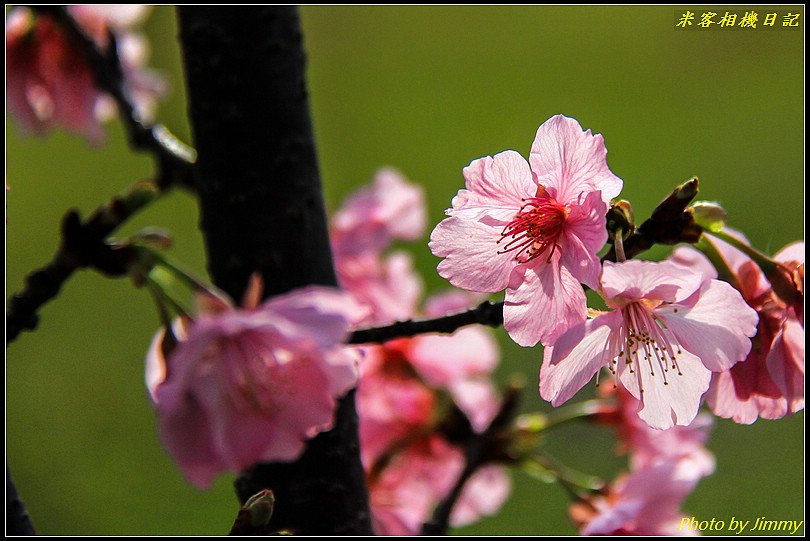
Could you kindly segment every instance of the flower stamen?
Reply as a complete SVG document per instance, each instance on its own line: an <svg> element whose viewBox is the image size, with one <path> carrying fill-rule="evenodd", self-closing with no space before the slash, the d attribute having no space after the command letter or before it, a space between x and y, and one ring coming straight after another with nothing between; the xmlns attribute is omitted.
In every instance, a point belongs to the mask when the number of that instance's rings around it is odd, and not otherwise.
<svg viewBox="0 0 810 541"><path fill-rule="evenodd" d="M525 263L534 259L547 252L549 262L559 246L557 242L569 211L553 199L547 196L547 192L538 190L538 195L534 197L521 199L524 203L512 220L503 229L498 244L508 238L508 240L497 253L502 254L512 251L517 251L514 259L521 263Z"/></svg>

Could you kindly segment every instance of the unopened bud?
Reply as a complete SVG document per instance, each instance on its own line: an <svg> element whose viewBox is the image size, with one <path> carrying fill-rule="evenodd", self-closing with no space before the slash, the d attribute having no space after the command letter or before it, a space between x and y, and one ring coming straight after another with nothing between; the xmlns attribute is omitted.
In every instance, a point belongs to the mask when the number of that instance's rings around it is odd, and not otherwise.
<svg viewBox="0 0 810 541"><path fill-rule="evenodd" d="M726 224L727 218L727 214L724 208L717 203L704 201L697 201L687 211L691 213L696 224L707 231L714 232L720 231Z"/></svg>
<svg viewBox="0 0 810 541"><path fill-rule="evenodd" d="M693 178L676 187L672 194L678 199L688 201L692 199L698 194L698 177L693 177Z"/></svg>
<svg viewBox="0 0 810 541"><path fill-rule="evenodd" d="M273 492L267 488L250 497L242 507L239 512L231 530L229 535L248 535L265 534L267 526L273 514L275 500Z"/></svg>
<svg viewBox="0 0 810 541"><path fill-rule="evenodd" d="M170 248L172 244L172 238L169 232L164 229L156 227L148 227L141 230L131 237L131 240L148 246L153 248L162 250Z"/></svg>
<svg viewBox="0 0 810 541"><path fill-rule="evenodd" d="M622 231L622 237L625 238L635 230L634 215L633 208L629 201L621 200L613 204L607 213L606 220L607 227L609 234L609 238L613 239L618 231Z"/></svg>

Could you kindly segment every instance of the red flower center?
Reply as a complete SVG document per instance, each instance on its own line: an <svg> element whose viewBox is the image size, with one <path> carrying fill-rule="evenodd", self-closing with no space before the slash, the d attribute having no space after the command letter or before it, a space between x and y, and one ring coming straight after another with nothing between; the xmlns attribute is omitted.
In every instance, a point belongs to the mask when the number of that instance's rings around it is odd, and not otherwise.
<svg viewBox="0 0 810 541"><path fill-rule="evenodd" d="M549 262L558 246L557 242L563 230L569 210L551 197L543 186L539 186L535 197L523 198L523 205L513 219L505 226L497 243L505 242L497 253L502 254L516 250L515 259L521 263L526 263L548 252Z"/></svg>

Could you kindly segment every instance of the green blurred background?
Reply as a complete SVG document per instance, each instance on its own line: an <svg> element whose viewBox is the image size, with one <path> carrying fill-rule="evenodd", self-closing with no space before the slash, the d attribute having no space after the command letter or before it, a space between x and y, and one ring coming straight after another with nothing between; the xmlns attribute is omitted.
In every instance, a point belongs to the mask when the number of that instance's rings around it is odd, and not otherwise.
<svg viewBox="0 0 810 541"><path fill-rule="evenodd" d="M395 166L427 191L431 224L437 223L462 182L461 169L474 158L511 148L527 155L537 127L552 114L563 113L605 136L611 169L626 181L622 197L629 199L641 220L674 185L696 174L701 180L701 198L721 201L735 227L743 229L756 246L770 253L803 236L804 32L803 7L800 31L675 31L673 6L623 7L310 7L302 8L312 106L321 170L328 208L335 209L345 195L368 181L378 166ZM237 508L229 475L224 475L205 493L188 486L157 440L154 417L143 386L143 358L158 322L150 296L125 280L111 280L83 271L68 281L60 297L42 309L40 330L22 336L6 350L6 446L8 463L39 532L54 534L219 534L227 532ZM24 275L48 260L55 249L59 219L70 206L89 212L113 193L152 173L151 159L128 150L120 125L111 123L107 145L93 150L82 139L57 132L41 139L20 139L7 115L7 194L6 297L21 287ZM719 419L709 445L717 457L717 472L702 482L686 503L684 515L705 519L803 519L803 412L792 418L743 426ZM469 534L572 534L565 491L514 472L514 494L500 514L457 532ZM159 120L190 141L173 8L157 7L145 27L153 47L153 65L165 73L174 89L158 113ZM205 265L196 204L191 195L175 191L125 226L122 236L151 224L170 229L176 241L172 254L202 274ZM546 443L548 451L579 469L611 478L626 464L614 455L615 440L607 430L574 426L552 433ZM527 382L524 410L545 408L535 389L542 350L518 348L498 329L503 355L500 380L520 371ZM430 292L445 287L426 244L426 239L408 246ZM662 248L649 257L664 257Z"/></svg>

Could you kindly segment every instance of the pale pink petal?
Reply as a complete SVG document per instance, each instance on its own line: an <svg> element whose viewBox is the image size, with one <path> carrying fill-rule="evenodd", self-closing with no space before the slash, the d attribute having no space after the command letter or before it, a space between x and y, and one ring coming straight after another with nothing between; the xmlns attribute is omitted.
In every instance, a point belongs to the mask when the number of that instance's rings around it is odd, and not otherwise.
<svg viewBox="0 0 810 541"><path fill-rule="evenodd" d="M493 157L488 156L473 161L463 170L467 191L459 193L453 204L453 211L465 208L496 207L511 209L514 215L523 204L522 198L534 197L537 189L537 185L532 178L532 173L526 160L517 152L510 150L497 154Z"/></svg>
<svg viewBox="0 0 810 541"><path fill-rule="evenodd" d="M750 337L754 336L759 318L756 312L746 304L739 292L726 282L712 280L702 285L698 294L680 304L663 304L655 310L655 315L661 319L683 348L698 356L708 369L717 372L728 370L736 363L743 360L751 349Z"/></svg>
<svg viewBox="0 0 810 541"><path fill-rule="evenodd" d="M598 287L600 273L602 267L597 253L604 245L607 239L606 222L605 216L607 209L598 192L591 192L584 199L583 204L573 206L564 226L563 236L560 240L561 263L566 267L577 280L593 289Z"/></svg>
<svg viewBox="0 0 810 541"><path fill-rule="evenodd" d="M503 312L504 318L504 328L513 340L523 346L534 346L538 341L546 345L550 344L565 331L585 320L587 313L585 294L580 284L565 267L560 267L559 256L554 255L549 264L542 258L535 259L531 267L519 266L515 273L522 273L522 279L515 288L512 283L506 293Z"/></svg>
<svg viewBox="0 0 810 541"><path fill-rule="evenodd" d="M659 262L635 260L630 260L618 263L606 261L603 265L601 280L601 289L609 306L621 307L625 302L646 299L659 300L667 302L675 302L685 299L698 290L703 280L701 275L668 261Z"/></svg>
<svg viewBox="0 0 810 541"><path fill-rule="evenodd" d="M797 321L790 319L786 319L781 330L774 340L766 360L767 366L772 379L788 402L791 414L804 408L804 349L805 339L803 326Z"/></svg>
<svg viewBox="0 0 810 541"><path fill-rule="evenodd" d="M454 313L466 311L486 300L487 295L473 292L458 290L449 290L429 297L425 302L424 309L425 314L430 317L439 317Z"/></svg>
<svg viewBox="0 0 810 541"><path fill-rule="evenodd" d="M796 262L802 264L805 262L805 247L803 241L797 241L786 246L774 255L774 259L779 262L785 263L790 262Z"/></svg>
<svg viewBox="0 0 810 541"><path fill-rule="evenodd" d="M310 340L322 346L329 346L342 341L348 333L350 323L361 320L367 313L367 309L361 306L345 293L334 288L319 286L308 286L292 292L270 298L259 309L273 319L273 323L284 328L285 332Z"/></svg>
<svg viewBox="0 0 810 541"><path fill-rule="evenodd" d="M638 413L640 418L653 428L664 430L677 425L688 426L695 418L700 405L702 395L709 387L711 372L702 364L701 359L684 350L677 358L677 370L670 369L664 373L660 364L654 363L652 368L644 360L642 366L633 366L619 362L620 379L627 390L643 404Z"/></svg>
<svg viewBox="0 0 810 541"><path fill-rule="evenodd" d="M169 453L174 459L189 482L200 489L207 489L218 473L227 468L216 450L208 414L196 400L194 396L188 395L177 408L167 409L159 403L157 407L158 425L161 440Z"/></svg>
<svg viewBox="0 0 810 541"><path fill-rule="evenodd" d="M553 347L548 345L544 351L544 358L540 373L539 386L541 396L555 407L567 401L587 383L591 380L596 373L611 360L606 345L609 337L621 324L621 313L611 312L572 328L557 339Z"/></svg>
<svg viewBox="0 0 810 541"><path fill-rule="evenodd" d="M116 29L125 29L141 22L147 17L153 6L143 5L121 5L76 5L67 7L70 14L75 17L80 24L94 26L100 23L108 25Z"/></svg>
<svg viewBox="0 0 810 541"><path fill-rule="evenodd" d="M717 279L717 271L708 258L699 251L689 246L678 246L668 258L669 261L688 268L692 271L701 274L704 280Z"/></svg>
<svg viewBox="0 0 810 541"><path fill-rule="evenodd" d="M439 274L455 286L474 291L494 293L505 289L509 282L512 272L517 264L512 252L500 253L499 241L504 227L512 220L516 210L502 209L489 209L483 212L466 210L458 212L438 224L432 233L429 247L433 254L444 259L437 267Z"/></svg>
<svg viewBox="0 0 810 541"><path fill-rule="evenodd" d="M423 189L417 185L409 183L402 174L392 169L382 169L376 173L373 184L359 191L348 198L342 207L335 215L332 221L332 242L336 255L358 255L362 253L378 253L386 248L393 239L414 240L423 234L426 221L426 212Z"/></svg>
<svg viewBox="0 0 810 541"><path fill-rule="evenodd" d="M601 197L606 203L619 194L624 183L610 171L606 159L607 151L601 134L592 135L590 130L583 131L580 125L575 119L556 114L540 126L532 146L530 157L531 168L539 184L545 186L558 201L564 204L577 201L582 192L601 191Z"/></svg>
<svg viewBox="0 0 810 541"><path fill-rule="evenodd" d="M454 402L467 417L474 431L480 433L487 429L501 407L501 403L497 392L489 379L482 377L459 380L452 382L448 387Z"/></svg>
<svg viewBox="0 0 810 541"><path fill-rule="evenodd" d="M787 401L781 397L750 393L741 395L737 390L732 373L739 367L756 361L750 359L736 364L730 371L713 373L710 388L706 395L707 403L714 414L720 417L733 419L735 423L746 424L751 424L761 417L765 419L775 419L784 417L787 413Z"/></svg>
<svg viewBox="0 0 810 541"><path fill-rule="evenodd" d="M461 527L472 523L484 516L493 515L499 511L511 492L511 480L508 473L503 466L496 465L489 465L481 468L467 481L458 500L451 513L450 522L453 527Z"/></svg>
<svg viewBox="0 0 810 541"><path fill-rule="evenodd" d="M375 254L362 254L358 256L341 256L336 254L335 262L340 285L346 292L350 293L359 304L368 309L368 313L362 320L354 323L365 325L379 325L413 317L422 294L423 285L420 276L414 271L411 255L405 252L394 252L384 260Z"/></svg>
<svg viewBox="0 0 810 541"><path fill-rule="evenodd" d="M420 375L429 384L435 386L446 386L455 381L474 375L488 375L497 365L499 358L499 351L494 339L486 329L479 327L469 327L458 330L452 336L425 334L413 338L409 352L409 359Z"/></svg>

